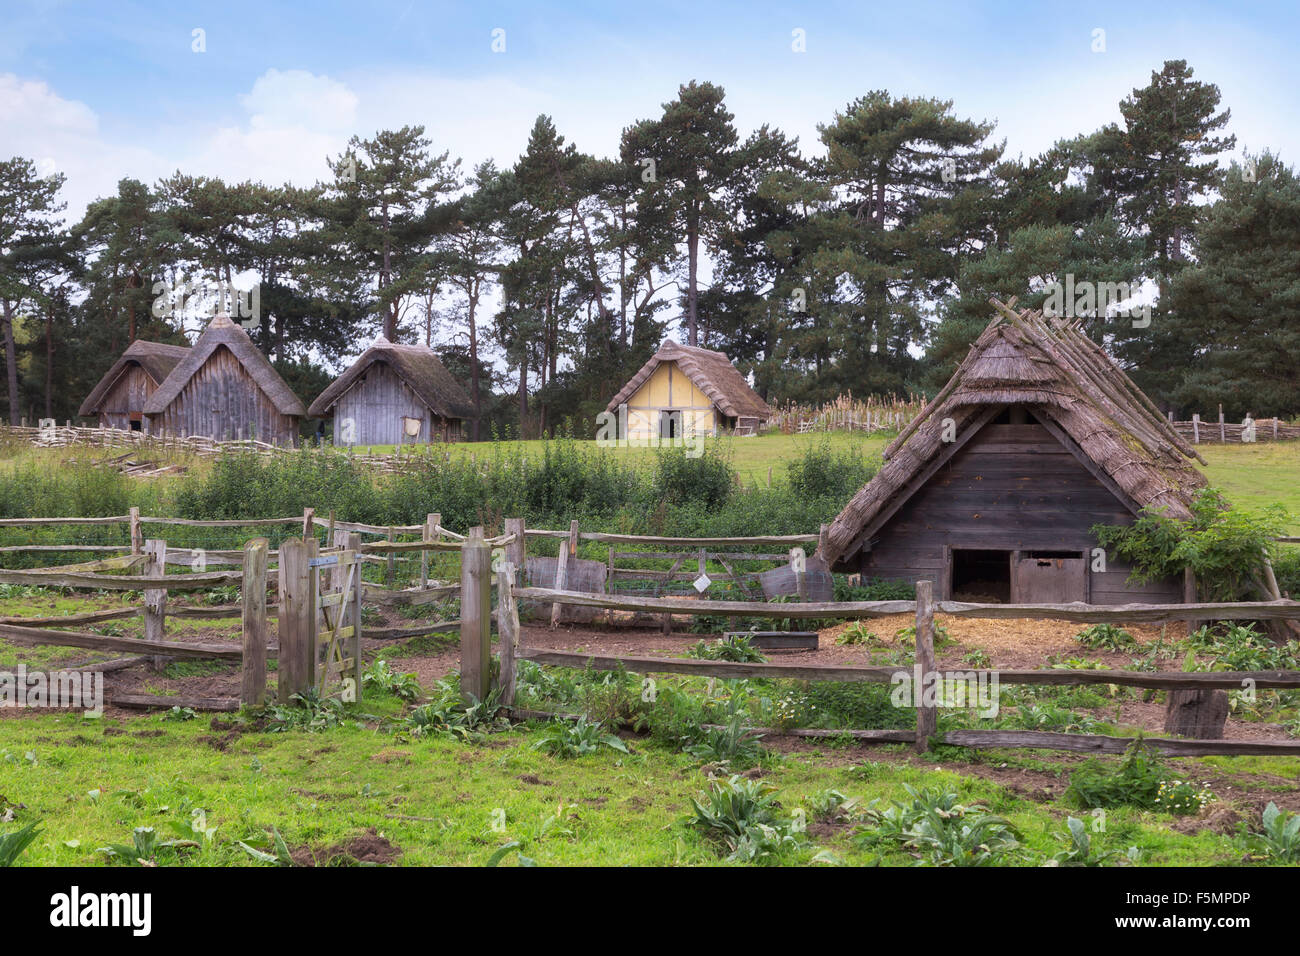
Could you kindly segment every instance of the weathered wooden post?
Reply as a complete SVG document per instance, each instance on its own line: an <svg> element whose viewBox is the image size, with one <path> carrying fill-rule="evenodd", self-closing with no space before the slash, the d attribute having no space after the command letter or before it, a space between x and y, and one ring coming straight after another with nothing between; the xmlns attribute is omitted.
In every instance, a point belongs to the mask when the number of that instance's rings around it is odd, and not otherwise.
<svg viewBox="0 0 1300 956"><path fill-rule="evenodd" d="M526 542L525 523L523 518L506 518L505 523L505 532L515 537L506 547L507 561L513 565L516 584L522 584L526 571Z"/></svg>
<svg viewBox="0 0 1300 956"><path fill-rule="evenodd" d="M1226 444L1225 418L1221 402L1218 407L1219 428L1220 434L1220 442Z"/></svg>
<svg viewBox="0 0 1300 956"><path fill-rule="evenodd" d="M438 539L439 535L436 529L440 523L440 515L435 513L428 513L422 529L422 541L426 543L432 542ZM428 588L429 550L421 550L420 561L420 589Z"/></svg>
<svg viewBox="0 0 1300 956"><path fill-rule="evenodd" d="M363 565L361 548L362 540L359 532L349 532L344 543L345 549L355 554L354 589L349 607L350 615L339 614L340 619L344 625L351 624L354 630L350 640L351 676L354 682L355 700L360 700L362 681L361 639L362 635L362 602L364 591L362 576ZM350 617L350 621L344 618Z"/></svg>
<svg viewBox="0 0 1300 956"><path fill-rule="evenodd" d="M1199 413L1194 413L1192 417L1193 435L1194 444L1200 444L1200 418Z"/></svg>
<svg viewBox="0 0 1300 956"><path fill-rule="evenodd" d="M147 641L165 641L165 609L167 593L166 589L145 589L143 593L144 605L144 636ZM165 576L167 542L161 539L148 539L143 548L146 559L142 569L144 576L160 578ZM151 664L155 670L162 669L167 658L161 656L155 656Z"/></svg>
<svg viewBox="0 0 1300 956"><path fill-rule="evenodd" d="M241 589L243 645L240 700L244 706L259 707L265 703L267 648L266 590L269 543L264 536L246 542L243 557L243 575Z"/></svg>
<svg viewBox="0 0 1300 956"><path fill-rule="evenodd" d="M462 697L466 704L484 700L489 692L490 656L491 551L484 539L482 527L472 528L461 548L461 685Z"/></svg>
<svg viewBox="0 0 1300 956"><path fill-rule="evenodd" d="M143 553L143 534L140 516L139 508L134 506L129 509L129 522L131 549L131 555L139 555Z"/></svg>
<svg viewBox="0 0 1300 956"><path fill-rule="evenodd" d="M516 656L520 630L518 611L514 593L515 579L515 567L509 560L501 564L496 576L498 595L497 615L500 646L500 678L501 704L508 707L513 705L515 692L517 667Z"/></svg>
<svg viewBox="0 0 1300 956"><path fill-rule="evenodd" d="M572 558L576 556L579 523L576 519L571 522L569 536L566 542L562 543L558 557L554 586L556 590L563 590L567 589L568 564ZM550 625L553 629L559 625L563 605L557 602L552 607Z"/></svg>
<svg viewBox="0 0 1300 956"><path fill-rule="evenodd" d="M314 536L314 521L315 515L314 508L305 506L303 514L302 537L305 540Z"/></svg>
<svg viewBox="0 0 1300 956"><path fill-rule="evenodd" d="M279 591L278 634L279 641L278 698L283 705L289 703L294 695L305 692L313 683L314 671L310 655L314 648L315 608L310 561L319 549L315 539L305 542L298 539L286 539L279 548Z"/></svg>
<svg viewBox="0 0 1300 956"><path fill-rule="evenodd" d="M938 680L933 646L934 620L933 586L931 581L916 581L916 643L915 664L921 678L920 686L914 685L912 689L917 712L917 728L915 746L916 752L926 752L929 748L929 738L937 732L938 714L936 704L926 698L926 686ZM935 683L936 692L939 686Z"/></svg>

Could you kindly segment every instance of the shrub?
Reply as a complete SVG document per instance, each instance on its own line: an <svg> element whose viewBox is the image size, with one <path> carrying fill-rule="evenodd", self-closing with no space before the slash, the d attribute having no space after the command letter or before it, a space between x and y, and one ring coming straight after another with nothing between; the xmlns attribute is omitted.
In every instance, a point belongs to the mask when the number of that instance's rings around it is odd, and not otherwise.
<svg viewBox="0 0 1300 956"><path fill-rule="evenodd" d="M871 479L879 466L850 449L834 451L825 439L804 449L800 457L788 464L788 483L797 496L809 499L829 498L846 501Z"/></svg>
<svg viewBox="0 0 1300 956"><path fill-rule="evenodd" d="M736 487L736 474L724 456L712 444L698 457L690 457L684 447L657 448L652 483L652 500L665 502L675 505L692 505L709 509L718 508L726 502Z"/></svg>
<svg viewBox="0 0 1300 956"><path fill-rule="evenodd" d="M1175 779L1151 748L1139 738L1126 751L1118 766L1114 768L1095 759L1087 762L1072 774L1066 797L1082 808L1109 808L1126 805L1146 809L1154 809L1179 815L1199 812L1209 798L1207 789L1198 791L1182 781Z"/></svg>
<svg viewBox="0 0 1300 956"><path fill-rule="evenodd" d="M607 747L627 754L629 749L617 735L606 733L600 723L589 721L584 714L575 720L558 720L550 724L539 739L533 744L533 748L559 758L570 758L595 753L602 747Z"/></svg>
<svg viewBox="0 0 1300 956"><path fill-rule="evenodd" d="M727 860L739 862L766 862L803 846L801 835L794 832L791 821L779 818L776 788L759 780L748 780L733 774L727 781L712 780L708 790L691 799L693 815L687 822L713 842L728 851Z"/></svg>

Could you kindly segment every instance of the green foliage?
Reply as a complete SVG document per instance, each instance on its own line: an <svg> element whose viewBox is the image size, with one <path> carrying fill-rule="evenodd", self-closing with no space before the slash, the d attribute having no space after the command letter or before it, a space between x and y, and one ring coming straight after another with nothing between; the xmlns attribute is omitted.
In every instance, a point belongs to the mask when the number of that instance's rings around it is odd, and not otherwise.
<svg viewBox="0 0 1300 956"><path fill-rule="evenodd" d="M115 862L131 866L154 866L175 861L179 850L198 847L200 843L191 839L160 840L154 827L136 827L132 832L132 842L128 844L112 844L99 848L98 852L105 854Z"/></svg>
<svg viewBox="0 0 1300 956"><path fill-rule="evenodd" d="M1075 635L1075 640L1089 649L1104 649L1112 651L1120 651L1132 649L1137 647L1137 642L1131 633L1119 626L1107 623L1101 623L1088 626Z"/></svg>
<svg viewBox="0 0 1300 956"><path fill-rule="evenodd" d="M749 663L762 662L766 659L759 649L755 648L748 636L738 634L734 636L707 643L703 641L698 642L687 650L687 656L700 659Z"/></svg>
<svg viewBox="0 0 1300 956"><path fill-rule="evenodd" d="M898 600L915 600L915 587L905 582L875 578L871 578L857 585L849 584L847 576L835 574L833 582L835 602L856 602Z"/></svg>
<svg viewBox="0 0 1300 956"><path fill-rule="evenodd" d="M795 832L791 821L780 817L776 788L759 780L748 780L736 774L725 780L712 780L708 789L690 800L694 816L687 822L727 852L727 860L735 862L773 862L804 844L801 834Z"/></svg>
<svg viewBox="0 0 1300 956"><path fill-rule="evenodd" d="M788 481L792 491L801 498L810 499L828 498L837 501L843 501L850 498L873 477L878 468L877 464L848 449L835 451L827 440L806 447L801 456L788 463Z"/></svg>
<svg viewBox="0 0 1300 956"><path fill-rule="evenodd" d="M267 708L269 719L267 726L268 732L287 732L293 730L303 730L317 732L340 726L346 718L346 711L343 702L336 697L321 697L315 688L310 688L306 692L293 695L289 705L272 705Z"/></svg>
<svg viewBox="0 0 1300 956"><path fill-rule="evenodd" d="M438 682L430 701L413 708L397 725L399 734L416 738L441 735L464 741L479 740L483 735L509 727L509 722L500 716L500 689L493 689L485 700L473 699L468 705L462 700L458 681L444 680Z"/></svg>
<svg viewBox="0 0 1300 956"><path fill-rule="evenodd" d="M42 831L38 827L40 822L32 822L15 831L0 834L0 868L14 866L17 859Z"/></svg>
<svg viewBox="0 0 1300 956"><path fill-rule="evenodd" d="M706 446L703 454L693 458L686 447L657 448L652 479L652 492L654 500L676 505L689 505L713 510L724 504L735 489L736 475L725 456L714 446Z"/></svg>
<svg viewBox="0 0 1300 956"><path fill-rule="evenodd" d="M403 701L414 702L422 696L422 691L415 673L400 673L392 670L385 660L378 659L364 670L362 676L362 688L369 687L389 693Z"/></svg>
<svg viewBox="0 0 1300 956"><path fill-rule="evenodd" d="M615 735L606 733L600 723L590 721L583 715L574 720L557 720L552 722L533 745L533 749L561 758L570 758L595 753L602 747L607 747L626 754L629 750L622 740Z"/></svg>
<svg viewBox="0 0 1300 956"><path fill-rule="evenodd" d="M1175 520L1149 507L1129 526L1094 525L1092 531L1101 545L1132 565L1130 582L1143 584L1177 575L1190 567L1211 601L1236 601L1253 590L1252 576L1261 574L1263 555L1276 553L1275 538L1285 534L1287 515L1282 508L1273 505L1258 512L1228 507L1220 491L1208 488L1198 491L1191 505L1192 519L1186 523Z"/></svg>
<svg viewBox="0 0 1300 956"><path fill-rule="evenodd" d="M836 644L841 646L854 645L866 645L877 641L878 639L874 632L870 631L862 621L854 621L836 639Z"/></svg>
<svg viewBox="0 0 1300 956"><path fill-rule="evenodd" d="M1090 760L1073 772L1066 796L1077 806L1088 809L1127 806L1163 811L1179 815L1199 812L1206 799L1195 795L1208 791L1188 789L1189 785L1175 778L1150 747L1139 738L1126 751L1118 766L1113 767L1096 759Z"/></svg>
<svg viewBox="0 0 1300 956"><path fill-rule="evenodd" d="M1118 860L1120 866L1135 861L1138 854L1137 847L1131 847L1126 854L1121 854L1117 851L1102 851L1094 847L1091 836L1084 822L1070 815L1067 819L1066 847L1051 856L1043 865L1051 867L1099 867L1109 865L1111 860Z"/></svg>
<svg viewBox="0 0 1300 956"><path fill-rule="evenodd" d="M1271 800L1262 813L1262 830L1249 832L1244 839L1250 851L1256 858L1277 864L1287 864L1300 862L1300 814L1279 809Z"/></svg>
<svg viewBox="0 0 1300 956"><path fill-rule="evenodd" d="M869 826L858 834L857 840L862 847L872 848L893 845L913 852L918 858L937 866L983 866L1000 864L1020 849L1020 833L1006 818L990 814L982 805L963 806L955 792L926 789L918 790L905 783L904 788L911 799L905 802L895 801L883 807L874 800L862 810Z"/></svg>
<svg viewBox="0 0 1300 956"><path fill-rule="evenodd" d="M733 697L730 703L726 721L719 726L699 726L683 749L698 760L744 768L759 762L765 754L760 742L763 735L748 732L745 728L748 714L741 706L738 698Z"/></svg>

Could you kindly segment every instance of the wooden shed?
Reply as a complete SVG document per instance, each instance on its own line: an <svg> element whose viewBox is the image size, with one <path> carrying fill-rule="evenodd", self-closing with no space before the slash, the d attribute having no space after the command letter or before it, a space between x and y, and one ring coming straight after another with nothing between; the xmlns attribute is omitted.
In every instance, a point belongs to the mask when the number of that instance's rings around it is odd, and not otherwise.
<svg viewBox="0 0 1300 956"><path fill-rule="evenodd" d="M771 414L770 408L749 384L725 353L679 344L669 339L659 349L608 404L607 412L620 413L620 406L626 406L626 434L620 429L620 437L641 440L653 438L677 438L688 434L713 435L726 430L752 435Z"/></svg>
<svg viewBox="0 0 1300 956"><path fill-rule="evenodd" d="M84 417L97 417L99 427L144 431L144 407L147 400L157 389L179 362L189 354L189 347L136 340L129 345L122 355L108 370L82 404L78 414Z"/></svg>
<svg viewBox="0 0 1300 956"><path fill-rule="evenodd" d="M309 410L310 417L333 417L334 444L339 445L361 444L380 445L457 441L462 437L464 421L475 416L471 399L431 349L421 346L393 344L383 337L368 349L313 402Z"/></svg>
<svg viewBox="0 0 1300 956"><path fill-rule="evenodd" d="M819 554L837 570L902 581L933 580L939 598L1021 603L1177 603L1185 599L1182 578L1136 586L1128 583L1129 567L1104 555L1090 529L1096 524L1127 525L1148 505L1176 518L1188 518L1192 494L1207 482L1190 462L1199 458L1117 364L1071 322L996 304L1002 311L981 334L950 381L885 450L886 463L831 524Z"/></svg>
<svg viewBox="0 0 1300 956"><path fill-rule="evenodd" d="M210 437L217 440L254 439L278 445L297 445L300 421L307 410L242 328L225 315L218 315L211 321L190 350L145 403L146 430L153 435Z"/></svg>

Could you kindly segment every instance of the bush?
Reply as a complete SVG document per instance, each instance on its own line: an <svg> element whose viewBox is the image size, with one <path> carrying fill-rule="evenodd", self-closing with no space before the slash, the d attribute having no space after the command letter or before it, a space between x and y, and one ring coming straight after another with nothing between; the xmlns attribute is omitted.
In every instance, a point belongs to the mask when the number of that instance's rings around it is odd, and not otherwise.
<svg viewBox="0 0 1300 956"><path fill-rule="evenodd" d="M1137 647L1137 642L1131 633L1116 625L1105 623L1090 625L1075 635L1075 640L1090 649L1104 649L1115 651L1129 650Z"/></svg>
<svg viewBox="0 0 1300 956"><path fill-rule="evenodd" d="M1087 762L1073 773L1067 795L1076 805L1086 809L1131 806L1182 815L1197 813L1211 798L1206 790L1197 790L1186 782L1175 779L1147 744L1138 738L1128 749L1116 769L1095 759Z"/></svg>
<svg viewBox="0 0 1300 956"><path fill-rule="evenodd" d="M805 449L801 457L788 464L788 482L793 492L800 497L809 499L832 498L843 501L850 498L867 483L877 470L878 466L851 449L835 452L825 439Z"/></svg>
<svg viewBox="0 0 1300 956"><path fill-rule="evenodd" d="M716 509L726 502L736 488L736 474L726 459L715 446L709 445L699 457L690 457L684 447L657 448L652 481L652 499L674 505L692 505L708 509Z"/></svg>

